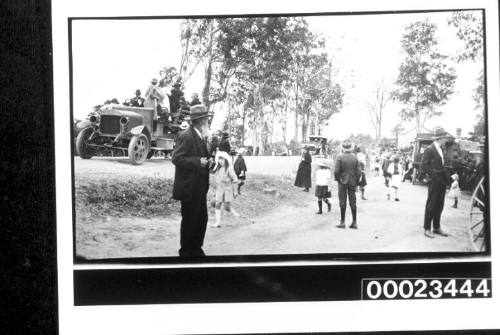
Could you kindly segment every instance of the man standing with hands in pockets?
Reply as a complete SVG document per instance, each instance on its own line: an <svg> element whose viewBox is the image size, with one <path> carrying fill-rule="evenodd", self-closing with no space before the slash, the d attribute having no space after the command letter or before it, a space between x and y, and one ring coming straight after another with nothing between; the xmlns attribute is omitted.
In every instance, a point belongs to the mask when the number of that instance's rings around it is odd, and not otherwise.
<svg viewBox="0 0 500 335"><path fill-rule="evenodd" d="M206 230L208 218L206 198L209 186L209 154L205 138L209 135L209 118L214 114L207 112L205 105L196 105L191 108L188 121L191 121L191 126L179 135L172 157L172 162L175 166L175 174L173 190L173 198L181 201L181 211L182 219L181 223L180 240L181 247L178 254L182 257L195 257L206 256L202 248Z"/></svg>
<svg viewBox="0 0 500 335"><path fill-rule="evenodd" d="M428 196L425 208L424 227L424 235L430 238L434 238L434 234L444 236L448 236L440 227L441 214L443 210L447 186L450 180L450 176L448 171L444 165L444 156L442 150L449 136L447 132L442 128L436 128L434 132L434 142L426 148L423 154L421 165L422 171L430 176L428 184ZM431 221L433 228L431 232Z"/></svg>
<svg viewBox="0 0 500 335"><path fill-rule="evenodd" d="M354 229L358 228L357 222L356 189L361 176L361 171L359 162L357 158L353 153L354 148L352 143L347 141L342 144L343 153L337 157L335 164L334 173L335 180L338 182L338 194L341 213L341 223L335 227L341 228L345 228L345 218L347 203L347 197L349 200L352 216L352 222L349 228Z"/></svg>

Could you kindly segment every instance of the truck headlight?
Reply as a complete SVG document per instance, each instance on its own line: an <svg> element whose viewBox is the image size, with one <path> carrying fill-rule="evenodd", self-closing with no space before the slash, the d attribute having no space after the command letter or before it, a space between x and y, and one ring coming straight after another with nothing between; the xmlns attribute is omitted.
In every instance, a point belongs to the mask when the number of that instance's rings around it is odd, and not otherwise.
<svg viewBox="0 0 500 335"><path fill-rule="evenodd" d="M97 123L98 121L99 120L97 115L92 115L89 117L89 121L93 123Z"/></svg>
<svg viewBox="0 0 500 335"><path fill-rule="evenodd" d="M129 118L127 117L122 117L120 120L120 124L124 127L128 125L129 121Z"/></svg>

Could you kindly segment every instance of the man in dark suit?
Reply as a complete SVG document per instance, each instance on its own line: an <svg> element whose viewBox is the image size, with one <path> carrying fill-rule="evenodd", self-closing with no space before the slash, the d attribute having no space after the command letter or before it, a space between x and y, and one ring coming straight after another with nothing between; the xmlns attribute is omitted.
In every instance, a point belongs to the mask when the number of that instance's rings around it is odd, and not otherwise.
<svg viewBox="0 0 500 335"><path fill-rule="evenodd" d="M341 221L337 228L345 228L345 217L347 202L347 196L349 199L349 203L352 214L352 222L349 228L357 229L357 223L356 219L357 212L355 191L361 176L361 170L359 162L357 158L353 153L353 143L346 142L342 144L343 153L337 157L335 164L334 173L335 180L338 182L338 194L341 213Z"/></svg>
<svg viewBox="0 0 500 335"><path fill-rule="evenodd" d="M180 240L181 247L178 254L183 257L193 257L205 256L204 252L202 248L208 220L206 195L209 187L209 155L205 139L208 135L209 127L209 118L213 115L206 110L204 105L196 105L191 108L189 120L192 123L190 127L182 132L179 136L172 157L172 162L175 166L175 174L173 190L173 198L181 201L181 211L182 219L181 223Z"/></svg>
<svg viewBox="0 0 500 335"><path fill-rule="evenodd" d="M444 165L444 155L442 149L450 135L442 128L436 128L434 132L434 142L424 151L421 163L421 168L423 172L429 175L428 190L428 196L425 208L424 227L424 235L430 238L434 238L434 234L445 236L449 236L440 228L440 221L445 199L446 192L446 188L450 180L450 176L448 171ZM431 232L431 223L433 230Z"/></svg>

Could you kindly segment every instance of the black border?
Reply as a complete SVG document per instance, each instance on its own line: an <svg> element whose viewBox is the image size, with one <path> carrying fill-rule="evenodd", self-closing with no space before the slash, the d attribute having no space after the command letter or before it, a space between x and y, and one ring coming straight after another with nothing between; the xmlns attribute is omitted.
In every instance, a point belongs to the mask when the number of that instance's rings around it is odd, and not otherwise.
<svg viewBox="0 0 500 335"><path fill-rule="evenodd" d="M2 238L0 257L2 268L0 279L1 312L0 329L5 333L27 334L58 334L58 287L55 174L53 79L51 0L26 0L22 1L2 1L0 8L0 55L2 68L0 72L0 94L3 102L0 106L0 123L1 141L4 155L0 163L1 200L0 205Z"/></svg>
<svg viewBox="0 0 500 335"><path fill-rule="evenodd" d="M491 262L440 262L438 263L366 264L294 266L248 266L235 268L229 267L187 268L172 268L81 270L74 271L74 306L116 305L173 304L212 303L256 303L279 302L344 301L363 301L363 279L385 278L390 279L427 279L428 284L433 279L489 279L491 289Z"/></svg>
<svg viewBox="0 0 500 335"><path fill-rule="evenodd" d="M341 261L346 260L353 261L402 261L428 259L445 259L491 256L491 242L490 227L491 221L489 204L487 210L488 223L486 227L486 251L482 252L399 252L377 253L343 253L321 254L284 254L208 256L201 258L181 258L177 256L120 258L86 259L76 254L76 230L74 148L73 143L74 139L73 132L73 68L72 45L72 22L82 20L149 20L172 19L211 18L269 17L320 16L372 15L434 13L439 12L472 11L482 11L483 23L484 82L485 96L485 133L486 137L485 150L485 182L488 199L488 204L490 203L489 170L489 153L487 89L486 35L486 25L485 8L471 8L469 9L405 10L398 11L394 10L347 12L294 13L262 14L205 15L145 16L101 17L68 17L68 26L69 59L70 115L71 165L72 206L73 250L73 263L77 265L84 264L190 264L232 262L267 262L290 261Z"/></svg>

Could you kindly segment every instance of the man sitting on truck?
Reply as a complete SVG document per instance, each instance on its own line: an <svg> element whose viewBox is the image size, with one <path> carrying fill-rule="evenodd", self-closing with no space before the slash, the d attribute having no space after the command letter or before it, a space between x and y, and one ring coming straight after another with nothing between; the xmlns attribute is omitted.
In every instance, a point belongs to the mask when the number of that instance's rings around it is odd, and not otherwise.
<svg viewBox="0 0 500 335"><path fill-rule="evenodd" d="M145 99L141 97L141 92L138 88L135 92L135 98L134 96L131 100L130 98L130 106L137 107L144 107L144 103Z"/></svg>

